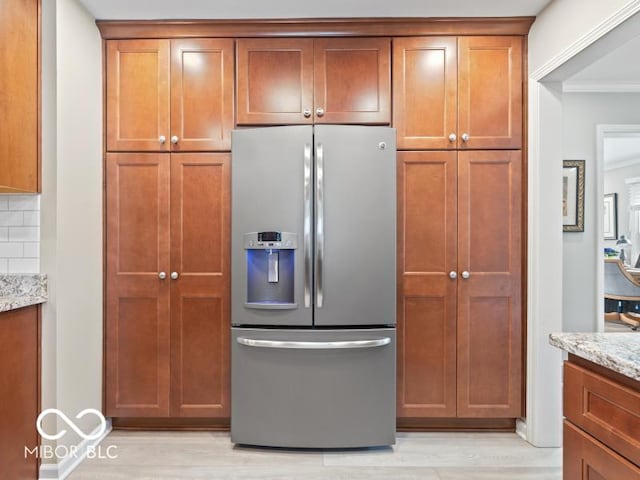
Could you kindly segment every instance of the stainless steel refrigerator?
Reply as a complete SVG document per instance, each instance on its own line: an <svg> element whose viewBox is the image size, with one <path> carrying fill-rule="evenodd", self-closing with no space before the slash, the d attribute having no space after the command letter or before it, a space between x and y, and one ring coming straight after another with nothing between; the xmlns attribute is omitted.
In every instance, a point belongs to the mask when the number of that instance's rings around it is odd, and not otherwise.
<svg viewBox="0 0 640 480"><path fill-rule="evenodd" d="M389 445L395 443L396 273L396 163L395 130L388 127L326 125L269 127L237 130L232 133L232 233L231 438L234 443L280 447L337 448Z"/></svg>

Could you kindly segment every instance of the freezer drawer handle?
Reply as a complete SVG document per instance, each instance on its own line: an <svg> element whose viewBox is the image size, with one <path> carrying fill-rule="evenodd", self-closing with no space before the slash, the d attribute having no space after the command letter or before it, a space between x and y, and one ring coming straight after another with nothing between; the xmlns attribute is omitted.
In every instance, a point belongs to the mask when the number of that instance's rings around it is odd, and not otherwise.
<svg viewBox="0 0 640 480"><path fill-rule="evenodd" d="M242 337L238 337L236 342L242 345L253 347L268 348L293 349L343 349L370 348L384 346L391 343L391 337L386 337L377 339L367 340L337 341L314 342L308 341L291 341L269 340L261 340Z"/></svg>

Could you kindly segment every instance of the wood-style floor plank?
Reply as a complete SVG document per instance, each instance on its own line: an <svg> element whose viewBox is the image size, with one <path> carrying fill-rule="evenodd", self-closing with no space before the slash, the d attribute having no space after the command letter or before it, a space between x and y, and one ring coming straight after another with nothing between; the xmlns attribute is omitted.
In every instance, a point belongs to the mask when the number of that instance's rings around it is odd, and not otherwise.
<svg viewBox="0 0 640 480"><path fill-rule="evenodd" d="M126 432L118 431L110 434L101 444L102 452L110 446L115 446L116 459L87 459L69 476L68 480L255 480L324 480L329 479L352 480L386 479L403 480L561 480L561 449L536 449L514 434L496 433L398 433L398 443L392 448L333 451L325 451L238 447L231 443L228 434L209 432Z"/></svg>

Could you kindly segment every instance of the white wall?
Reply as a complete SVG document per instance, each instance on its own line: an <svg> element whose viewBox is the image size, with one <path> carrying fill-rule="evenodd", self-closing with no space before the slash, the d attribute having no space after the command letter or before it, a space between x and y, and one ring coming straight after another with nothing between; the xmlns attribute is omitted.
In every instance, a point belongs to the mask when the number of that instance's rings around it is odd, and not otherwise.
<svg viewBox="0 0 640 480"><path fill-rule="evenodd" d="M561 279L562 252L561 248L562 236L561 184L562 110L561 93L558 85L545 85L529 80L529 113L528 237L527 320L527 370L526 439L534 445L541 447L552 447L561 445L561 427L562 423L561 368L562 356L559 350L548 344L548 333L561 331L562 284Z"/></svg>
<svg viewBox="0 0 640 480"><path fill-rule="evenodd" d="M93 17L74 0L59 0L43 7L43 22L55 49L45 42L43 57L43 192L41 205L42 217L42 272L49 274L50 298L43 311L43 408L56 407L72 418L84 408L102 409L102 118L102 42ZM87 433L99 425L96 417L88 416L78 421L81 429ZM79 443L80 438L70 431L57 442L67 446ZM53 39L50 29L55 29Z"/></svg>
<svg viewBox="0 0 640 480"><path fill-rule="evenodd" d="M605 170L603 181L603 190L604 194L617 193L617 224L618 228L617 232L618 236L623 235L630 239L629 222L629 214L628 209L629 203L628 188L625 179L640 177L640 157L636 164L620 168ZM603 240L606 247L616 248L616 240ZM632 257L634 262L638 254L638 245L633 245L635 253Z"/></svg>
<svg viewBox="0 0 640 480"><path fill-rule="evenodd" d="M527 362L527 439L536 446L561 446L561 366L562 356L559 351L548 346L548 333L563 330L562 312L563 296L562 274L563 240L561 216L561 161L563 157L562 134L562 96L554 92L554 87L540 83L546 75L565 65L580 52L620 24L640 8L640 0L555 0L536 18L528 37L529 83L528 115L529 119L529 159L528 303Z"/></svg>
<svg viewBox="0 0 640 480"><path fill-rule="evenodd" d="M55 408L57 403L56 374L57 369L56 365L57 345L56 291L57 277L55 273L56 261L56 245L57 177L56 152L57 148L56 111L56 2L46 1L42 3L41 23L42 29L41 77L42 93L42 104L41 113L42 117L41 140L42 159L41 230L40 246L41 254L41 271L48 274L48 287L49 301L42 305L41 398L41 409ZM50 416L45 418L44 426L47 432L55 432L55 419ZM43 465L57 462L43 458ZM55 446L55 442L43 440L43 444Z"/></svg>
<svg viewBox="0 0 640 480"><path fill-rule="evenodd" d="M640 124L640 94L564 93L563 98L563 159L585 159L585 231L578 233L564 233L563 238L563 327L564 331L590 332L598 329L599 303L596 264L602 256L598 249L598 242L602 234L598 230L597 220L598 208L603 199L597 196L597 182L602 180L598 175L596 160L596 124Z"/></svg>
<svg viewBox="0 0 640 480"><path fill-rule="evenodd" d="M58 282L57 291L58 339L58 408L73 415L85 408L102 409L102 336L103 294L102 219L102 41L92 16L74 0L57 0L57 96L58 218ZM84 427L97 427L96 418L86 419L93 423Z"/></svg>

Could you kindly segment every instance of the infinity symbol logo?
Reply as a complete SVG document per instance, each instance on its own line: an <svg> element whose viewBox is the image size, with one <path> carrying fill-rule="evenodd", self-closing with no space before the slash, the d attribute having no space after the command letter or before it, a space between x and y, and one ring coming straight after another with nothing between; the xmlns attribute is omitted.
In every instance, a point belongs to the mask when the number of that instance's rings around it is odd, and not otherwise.
<svg viewBox="0 0 640 480"><path fill-rule="evenodd" d="M54 414L66 422L68 426L76 432L81 438L88 440L94 440L102 436L106 431L107 428L105 416L98 410L90 408L84 410L77 414L75 418L80 419L89 414L93 414L97 416L100 421L100 429L94 434L86 434L71 420L61 411L54 408L50 408L41 412L36 421L36 426L39 433L42 437L48 440L57 440L66 434L67 430L63 430L54 435L47 434L42 427L42 422L45 417L50 414Z"/></svg>

